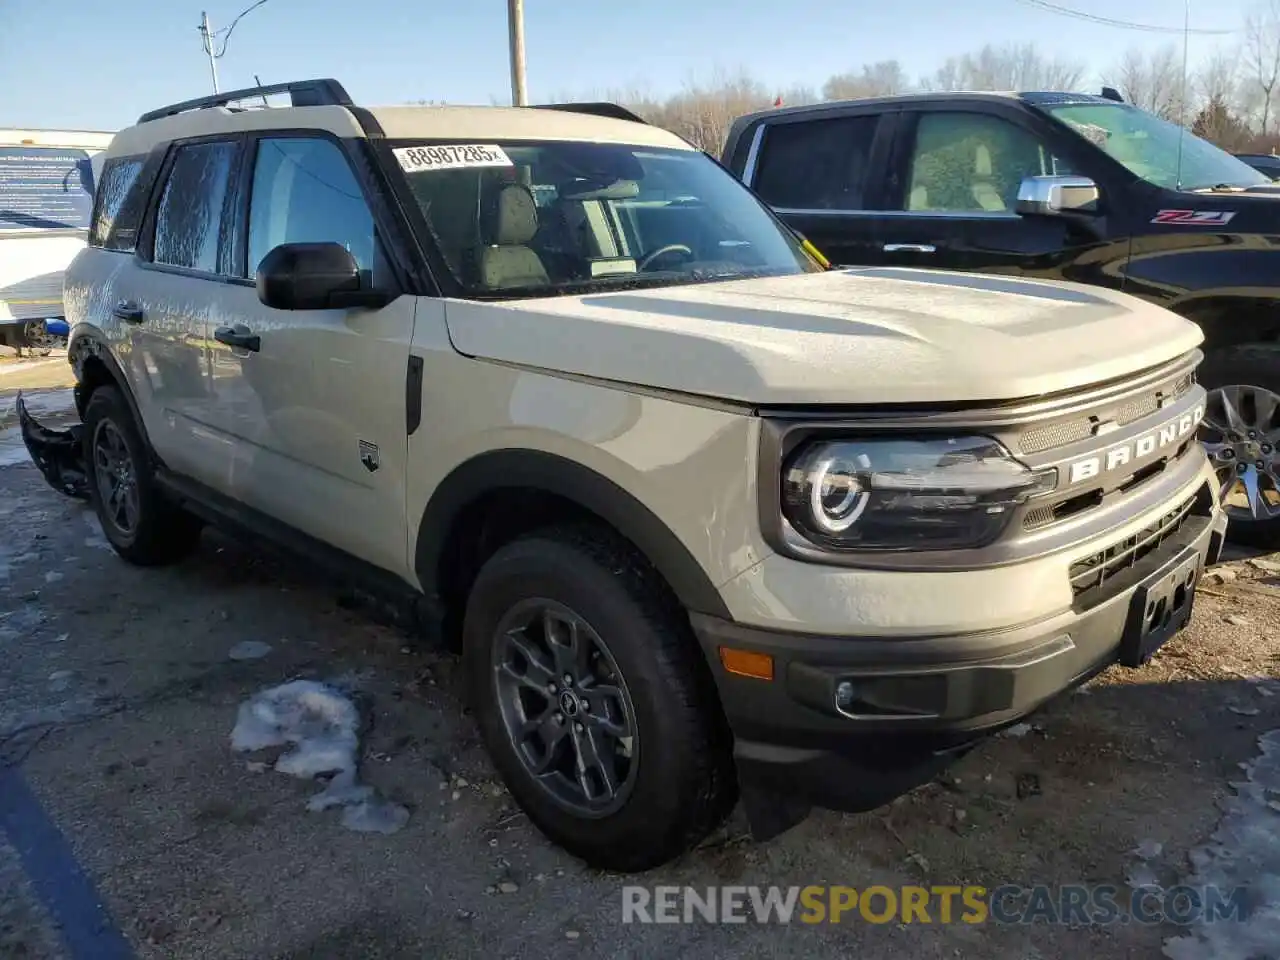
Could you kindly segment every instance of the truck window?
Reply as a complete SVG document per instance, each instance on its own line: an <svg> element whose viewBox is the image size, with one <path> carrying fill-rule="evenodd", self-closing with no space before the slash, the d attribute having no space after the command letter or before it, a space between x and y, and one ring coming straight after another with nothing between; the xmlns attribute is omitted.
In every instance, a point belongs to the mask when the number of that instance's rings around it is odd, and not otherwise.
<svg viewBox="0 0 1280 960"><path fill-rule="evenodd" d="M1066 162L1052 156L1034 134L1001 118L977 113L941 112L920 115L913 147L907 159L908 171L900 209L915 212L958 212L1013 213L1020 182L1027 176L1071 174Z"/></svg>
<svg viewBox="0 0 1280 960"><path fill-rule="evenodd" d="M1270 179L1246 163L1177 125L1126 104L1079 103L1040 108L1048 115L1099 147L1138 177L1163 188L1191 190L1213 188L1221 185L1242 187L1269 183Z"/></svg>
<svg viewBox="0 0 1280 960"><path fill-rule="evenodd" d="M224 141L189 144L178 148L165 186L156 217L153 260L157 263L181 267L208 273L227 272L228 258L220 255L220 237L224 206L238 150L236 143Z"/></svg>
<svg viewBox="0 0 1280 960"><path fill-rule="evenodd" d="M879 117L863 115L784 123L769 126L764 135L760 156L752 184L758 195L774 208L782 210L859 210L866 206L864 194L870 153Z"/></svg>

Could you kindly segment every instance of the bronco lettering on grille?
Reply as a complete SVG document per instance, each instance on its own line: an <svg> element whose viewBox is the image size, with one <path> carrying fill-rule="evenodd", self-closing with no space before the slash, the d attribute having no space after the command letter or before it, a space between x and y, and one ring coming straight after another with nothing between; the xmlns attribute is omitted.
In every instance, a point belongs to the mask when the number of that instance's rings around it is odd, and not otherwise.
<svg viewBox="0 0 1280 960"><path fill-rule="evenodd" d="M1069 484L1074 484L1120 468L1180 442L1195 431L1205 412L1203 405L1198 405L1194 409L1159 427L1126 441L1070 463L1067 469Z"/></svg>

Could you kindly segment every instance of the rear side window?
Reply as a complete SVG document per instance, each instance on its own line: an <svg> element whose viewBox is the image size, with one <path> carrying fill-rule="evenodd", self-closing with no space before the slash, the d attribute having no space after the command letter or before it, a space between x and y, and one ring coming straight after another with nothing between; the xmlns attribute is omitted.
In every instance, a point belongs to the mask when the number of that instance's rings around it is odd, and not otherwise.
<svg viewBox="0 0 1280 960"><path fill-rule="evenodd" d="M375 260L374 220L346 157L335 142L321 138L273 138L260 139L254 166L248 234L248 272L252 276L263 258L277 245L299 242L338 242L349 251L369 283Z"/></svg>
<svg viewBox="0 0 1280 960"><path fill-rule="evenodd" d="M760 197L773 207L787 209L853 210L864 208L869 159L878 119L875 115L818 119L770 126L766 131L753 186Z"/></svg>
<svg viewBox="0 0 1280 960"><path fill-rule="evenodd" d="M153 261L158 263L211 273L230 272L230 255L220 255L220 238L231 177L237 154L237 144L229 141L182 145L177 149L161 198L156 216Z"/></svg>
<svg viewBox="0 0 1280 960"><path fill-rule="evenodd" d="M141 207L137 204L131 204L130 215L122 217L126 199L137 182L143 166L143 158L119 158L108 160L105 164L98 187L97 200L89 241L91 245L119 251L130 251L134 249L139 222L141 218Z"/></svg>

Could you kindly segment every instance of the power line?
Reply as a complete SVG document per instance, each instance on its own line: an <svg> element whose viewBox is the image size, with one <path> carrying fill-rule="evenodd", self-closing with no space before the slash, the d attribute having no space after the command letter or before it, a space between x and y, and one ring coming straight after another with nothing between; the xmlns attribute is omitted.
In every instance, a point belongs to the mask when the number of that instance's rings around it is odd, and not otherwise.
<svg viewBox="0 0 1280 960"><path fill-rule="evenodd" d="M1154 33L1216 35L1232 34L1238 31L1223 29L1195 29L1139 23L1102 16L1078 10L1047 0L1017 0L1025 5L1044 11L1109 27Z"/></svg>

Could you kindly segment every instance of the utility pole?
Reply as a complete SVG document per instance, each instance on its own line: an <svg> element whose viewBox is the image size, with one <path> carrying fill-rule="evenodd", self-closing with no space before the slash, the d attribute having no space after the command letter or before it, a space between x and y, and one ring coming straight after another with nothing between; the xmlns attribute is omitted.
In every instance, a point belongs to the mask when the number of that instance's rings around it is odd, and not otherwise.
<svg viewBox="0 0 1280 960"><path fill-rule="evenodd" d="M512 102L514 106L527 106L527 98L525 78L525 55L523 9L523 0L508 0L508 8Z"/></svg>
<svg viewBox="0 0 1280 960"><path fill-rule="evenodd" d="M208 56L214 94L220 93L216 61L216 55L214 51L214 39L211 24L206 11L202 11L202 22L199 28L202 38L202 44Z"/></svg>

